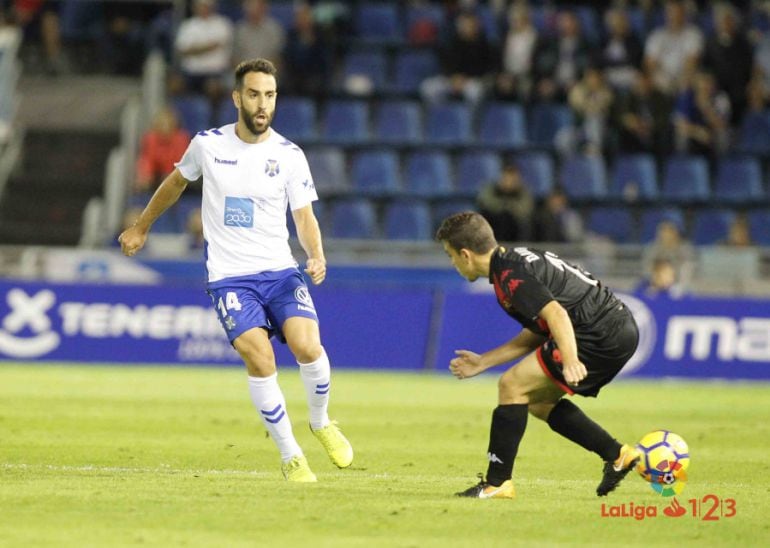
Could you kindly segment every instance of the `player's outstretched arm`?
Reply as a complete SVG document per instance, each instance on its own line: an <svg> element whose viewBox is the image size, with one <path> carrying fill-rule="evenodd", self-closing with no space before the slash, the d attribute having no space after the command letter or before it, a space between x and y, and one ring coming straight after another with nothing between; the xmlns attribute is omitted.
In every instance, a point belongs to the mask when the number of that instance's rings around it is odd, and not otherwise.
<svg viewBox="0 0 770 548"><path fill-rule="evenodd" d="M543 336L537 334L525 328L514 338L500 346L482 354L477 354L467 350L456 350L457 357L450 361L450 372L459 379L472 377L490 368L519 358L527 354L536 348L546 340Z"/></svg>
<svg viewBox="0 0 770 548"><path fill-rule="evenodd" d="M310 277L313 283L317 285L323 282L326 276L326 262L323 250L322 239L319 225L312 209L312 205L310 205L292 211L293 217L297 231L298 239L308 258L305 271Z"/></svg>
<svg viewBox="0 0 770 548"><path fill-rule="evenodd" d="M133 226L122 232L118 237L123 253L128 256L133 256L144 246L150 227L165 210L178 201L188 182L181 174L177 168L167 176L158 188Z"/></svg>
<svg viewBox="0 0 770 548"><path fill-rule="evenodd" d="M571 385L576 385L588 375L585 366L579 359L577 352L577 344L571 320L567 312L556 300L552 300L544 306L539 315L547 324L552 336L558 347L562 358L562 369L565 380Z"/></svg>

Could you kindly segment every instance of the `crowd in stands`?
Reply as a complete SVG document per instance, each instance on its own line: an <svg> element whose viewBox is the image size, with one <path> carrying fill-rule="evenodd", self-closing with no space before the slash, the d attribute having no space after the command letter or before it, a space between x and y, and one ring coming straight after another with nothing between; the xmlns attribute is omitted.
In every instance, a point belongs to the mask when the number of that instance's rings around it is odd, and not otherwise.
<svg viewBox="0 0 770 548"><path fill-rule="evenodd" d="M105 2L98 15L73 17L77 1L12 0L5 14L41 42L50 65L56 69L65 20L69 26L99 19L106 51L131 50L122 44L142 44L133 53L161 49L170 63L169 102L179 117L179 129L167 129L173 112L164 112L145 138L136 189L150 192L189 134L236 120L229 98L233 65L245 57L266 57L278 64L281 97L274 127L304 147L325 200L318 211L332 236L429 238L439 216L455 207L475 207L491 219L501 239L575 242L595 233L618 242L653 242L664 249L672 231L696 244L724 243L736 233L736 239L770 245L767 178L770 149L770 1L621 0L607 3L536 0L427 0L375 1L194 0L175 31L168 12L157 8L131 14ZM686 279L686 261L662 251L646 261L649 268L664 258ZM117 55L110 71L135 73L137 62Z"/></svg>

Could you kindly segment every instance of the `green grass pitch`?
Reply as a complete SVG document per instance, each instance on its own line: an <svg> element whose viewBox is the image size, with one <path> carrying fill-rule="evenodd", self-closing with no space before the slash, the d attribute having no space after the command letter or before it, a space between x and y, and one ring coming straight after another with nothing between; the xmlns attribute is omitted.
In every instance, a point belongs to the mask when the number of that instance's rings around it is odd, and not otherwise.
<svg viewBox="0 0 770 548"><path fill-rule="evenodd" d="M597 400L576 398L577 404L620 439L631 443L652 429L667 428L681 434L690 444L692 460L687 488L676 498L688 513L675 519L662 514L671 501L658 495L634 473L607 499L594 496L602 467L599 459L551 432L544 423L531 418L515 468L516 500L460 500L451 494L474 483L476 473L484 470L490 414L496 400L496 376L461 381L433 374L334 372L332 412L354 445L357 457L351 470L334 469L308 430L304 393L295 367L283 367L279 376L300 444L319 478L318 485L288 485L280 475L277 451L265 435L249 399L243 371L237 369L55 366L0 364L0 546L254 546L279 547L402 546L406 547L583 545L636 546L770 546L770 384L619 381L606 388ZM643 518L602 516L636 509L658 514ZM709 520L703 519L716 500L720 505ZM700 517L692 516L692 499L698 502ZM734 516L728 509L728 498L735 502Z"/></svg>

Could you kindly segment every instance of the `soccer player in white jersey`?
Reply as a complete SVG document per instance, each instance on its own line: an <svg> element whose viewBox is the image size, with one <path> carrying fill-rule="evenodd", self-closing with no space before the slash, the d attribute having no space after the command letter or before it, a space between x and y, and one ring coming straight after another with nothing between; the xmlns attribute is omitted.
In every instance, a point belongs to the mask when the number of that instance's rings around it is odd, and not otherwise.
<svg viewBox="0 0 770 548"><path fill-rule="evenodd" d="M305 272L316 285L326 278L326 266L319 226L311 207L317 196L306 158L301 149L271 128L277 97L276 68L266 59L244 61L235 69L235 87L232 96L239 113L237 123L197 133L175 170L163 181L134 225L118 236L124 253L131 257L143 247L152 223L179 198L188 183L203 176L202 216L208 281L207 290L229 339L246 364L250 396L263 422L282 455L282 472L288 481L309 482L317 481L293 434L282 391L279 387L271 336L276 335L289 346L299 365L310 411L310 427L336 466L346 468L353 462L353 448L327 414L330 390L330 363L320 341L318 318L310 295L288 244L286 209L290 206L300 243L308 257Z"/></svg>

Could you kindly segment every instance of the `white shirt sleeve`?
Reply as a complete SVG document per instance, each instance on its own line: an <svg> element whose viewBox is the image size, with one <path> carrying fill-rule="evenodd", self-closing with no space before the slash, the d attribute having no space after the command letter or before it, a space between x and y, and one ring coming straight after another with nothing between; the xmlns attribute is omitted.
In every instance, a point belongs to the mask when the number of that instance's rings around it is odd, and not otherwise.
<svg viewBox="0 0 770 548"><path fill-rule="evenodd" d="M179 170L183 177L189 181L195 181L202 175L201 151L200 140L198 136L195 136L190 143L185 153L180 161L175 163L175 167Z"/></svg>
<svg viewBox="0 0 770 548"><path fill-rule="evenodd" d="M287 192L290 208L293 211L304 207L318 199L311 173L304 152L300 151L296 154L293 170L287 181Z"/></svg>

